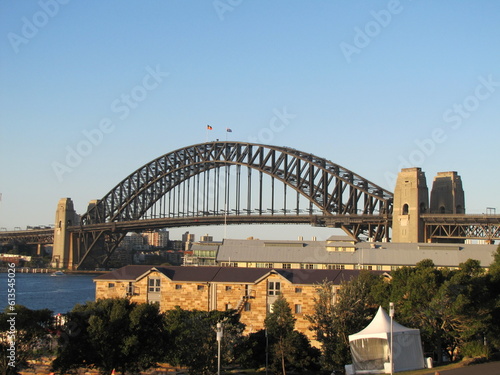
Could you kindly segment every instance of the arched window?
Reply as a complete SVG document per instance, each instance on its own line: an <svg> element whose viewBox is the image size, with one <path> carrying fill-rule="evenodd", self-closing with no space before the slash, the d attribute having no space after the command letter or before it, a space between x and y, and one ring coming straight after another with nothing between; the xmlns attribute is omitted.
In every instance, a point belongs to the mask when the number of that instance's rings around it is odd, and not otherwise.
<svg viewBox="0 0 500 375"><path fill-rule="evenodd" d="M423 203L420 203L420 213L425 213L426 211L425 203L421 202Z"/></svg>
<svg viewBox="0 0 500 375"><path fill-rule="evenodd" d="M408 215L409 213L409 208L408 204L404 204L402 210L402 215Z"/></svg>
<svg viewBox="0 0 500 375"><path fill-rule="evenodd" d="M445 213L445 208L446 207L442 206L440 208L440 213L443 214Z"/></svg>

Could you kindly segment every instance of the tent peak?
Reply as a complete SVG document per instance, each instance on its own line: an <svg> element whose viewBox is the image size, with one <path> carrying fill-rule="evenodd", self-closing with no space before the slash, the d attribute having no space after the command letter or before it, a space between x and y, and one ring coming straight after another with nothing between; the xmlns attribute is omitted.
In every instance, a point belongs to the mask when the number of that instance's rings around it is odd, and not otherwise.
<svg viewBox="0 0 500 375"><path fill-rule="evenodd" d="M367 336L388 333L391 331L391 319L385 310L380 306L375 316L366 328L359 332L350 336ZM404 326L400 324L393 320L393 332L395 333L399 332L418 331Z"/></svg>

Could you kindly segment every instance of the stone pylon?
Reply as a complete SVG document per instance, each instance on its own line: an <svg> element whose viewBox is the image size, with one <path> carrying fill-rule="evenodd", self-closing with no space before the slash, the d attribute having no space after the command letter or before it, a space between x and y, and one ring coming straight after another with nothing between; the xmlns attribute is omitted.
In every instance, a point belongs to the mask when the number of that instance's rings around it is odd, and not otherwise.
<svg viewBox="0 0 500 375"><path fill-rule="evenodd" d="M430 197L430 213L439 214L465 214L465 195L463 190L461 177L454 171L452 172L439 172L434 179Z"/></svg>
<svg viewBox="0 0 500 375"><path fill-rule="evenodd" d="M55 220L54 239L52 259L51 264L53 268L59 268L70 269L72 268L75 257L74 251L76 251L71 234L68 230L68 226L78 225L78 216L74 210L73 201L69 198L61 198L58 203Z"/></svg>
<svg viewBox="0 0 500 375"><path fill-rule="evenodd" d="M398 176L394 193L393 217L392 232L392 242L415 243L420 242L424 242L424 226L422 221L420 215L424 213L428 213L429 203L428 189L425 174L420 168L407 168L401 170Z"/></svg>

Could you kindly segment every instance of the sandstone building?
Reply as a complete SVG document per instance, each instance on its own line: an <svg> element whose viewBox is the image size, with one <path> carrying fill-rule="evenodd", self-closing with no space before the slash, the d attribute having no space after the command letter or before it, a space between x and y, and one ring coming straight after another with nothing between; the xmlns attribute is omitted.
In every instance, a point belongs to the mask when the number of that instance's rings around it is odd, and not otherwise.
<svg viewBox="0 0 500 375"><path fill-rule="evenodd" d="M178 306L184 309L195 309L207 311L235 309L241 316L241 322L246 325L246 333L251 333L264 328L264 319L279 295L283 295L289 304L296 320L295 328L313 340L314 333L308 329L310 325L305 316L313 313L316 289L321 282L327 280L333 283L334 296L342 282L358 275L359 271L353 270L322 270L238 268L224 267L155 267L143 265L130 265L95 278L96 288L96 299L105 298L119 298L128 297L132 301L140 303L159 303L161 311L167 311Z"/></svg>

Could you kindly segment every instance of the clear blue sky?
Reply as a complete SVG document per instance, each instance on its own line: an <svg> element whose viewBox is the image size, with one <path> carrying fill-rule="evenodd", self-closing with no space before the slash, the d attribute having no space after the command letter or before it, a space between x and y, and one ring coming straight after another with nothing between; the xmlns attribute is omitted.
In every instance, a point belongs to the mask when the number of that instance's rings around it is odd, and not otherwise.
<svg viewBox="0 0 500 375"><path fill-rule="evenodd" d="M463 179L468 213L480 213L493 206L500 212L500 183L498 142L500 131L500 1L433 1L427 0L375 1L296 1L234 0L200 1L50 0L30 1L0 0L0 228L53 223L57 200L71 196L79 213L83 213L89 200L101 198L129 173L154 158L178 148L205 141L207 123L215 127L209 137L225 139L225 127L233 128L229 139L289 146L319 155L349 169L392 191L395 176L400 167L419 166L425 170L429 187L438 171L457 170ZM271 121L277 111L294 115L281 131L269 132ZM230 228L230 237L267 236L253 229ZM294 227L286 227L279 237L295 238L299 231ZM95 134L93 149L84 148L85 134ZM192 233L220 233L220 229L192 229ZM67 159L80 146L80 158ZM95 135L101 125L102 138Z"/></svg>

